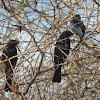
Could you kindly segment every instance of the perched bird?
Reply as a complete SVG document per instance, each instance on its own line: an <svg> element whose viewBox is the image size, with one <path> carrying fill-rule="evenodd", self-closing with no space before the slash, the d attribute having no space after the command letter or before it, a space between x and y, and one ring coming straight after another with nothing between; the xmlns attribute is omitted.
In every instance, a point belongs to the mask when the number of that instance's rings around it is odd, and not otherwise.
<svg viewBox="0 0 100 100"><path fill-rule="evenodd" d="M70 23L72 32L80 37L80 41L81 43L83 36L84 38L85 30L85 26L81 20L81 19L80 15L75 15L71 21Z"/></svg>
<svg viewBox="0 0 100 100"><path fill-rule="evenodd" d="M13 66L14 69L15 66L17 61L17 57L14 58L9 61L11 62L8 61L4 62L5 66L6 66L5 69L6 78L7 82L5 86L5 89L4 89L6 92L9 91L11 92L12 91L10 87L9 88L9 84L11 87L12 83L12 80L11 79L13 75L11 74L13 74L13 70L11 66ZM16 47L19 42L20 41L14 40L10 40L7 44L4 50L3 51L4 54L2 54L2 58L1 59L2 61L8 58L10 58L16 55L17 55L17 51Z"/></svg>
<svg viewBox="0 0 100 100"><path fill-rule="evenodd" d="M60 36L57 41L56 44L55 50L54 53L54 62L55 72L53 78L53 80L51 81L60 83L61 81L61 66L63 65L58 65L64 62L64 59L67 57L58 49L60 48L62 50L68 55L70 50L69 51L70 47L70 41L69 37L74 34L69 31L64 31Z"/></svg>

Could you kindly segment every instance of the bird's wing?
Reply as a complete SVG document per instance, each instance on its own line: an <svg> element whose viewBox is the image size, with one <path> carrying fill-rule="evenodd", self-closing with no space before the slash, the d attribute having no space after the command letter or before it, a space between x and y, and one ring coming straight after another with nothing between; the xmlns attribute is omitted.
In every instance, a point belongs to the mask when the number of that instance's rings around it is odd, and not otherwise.
<svg viewBox="0 0 100 100"><path fill-rule="evenodd" d="M83 21L80 25L80 26L82 30L83 36L85 33L85 24L84 26Z"/></svg>
<svg viewBox="0 0 100 100"><path fill-rule="evenodd" d="M80 37L84 36L83 35L82 29L79 27L75 26L71 28L73 29L71 30L75 33L74 34L78 35Z"/></svg>

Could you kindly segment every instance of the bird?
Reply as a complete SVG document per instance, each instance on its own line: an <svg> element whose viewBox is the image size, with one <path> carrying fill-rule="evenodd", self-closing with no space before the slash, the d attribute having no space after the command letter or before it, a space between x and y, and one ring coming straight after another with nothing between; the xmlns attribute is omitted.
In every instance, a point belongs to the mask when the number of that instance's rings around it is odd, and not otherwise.
<svg viewBox="0 0 100 100"><path fill-rule="evenodd" d="M80 37L80 42L82 42L82 38L84 37L85 33L85 29L86 29L84 24L81 20L81 19L80 15L77 14L76 16L75 14L70 23L70 24L72 32Z"/></svg>
<svg viewBox="0 0 100 100"><path fill-rule="evenodd" d="M13 73L13 69L11 67L12 65L14 69L17 62L17 57L13 58L12 58L9 63L9 61L4 62L5 66L6 82L7 81L4 89L7 93L8 91L12 92L11 88L10 88L11 85L12 87L12 79L10 79L14 76L12 75ZM19 42L18 40L11 40L5 45L7 46L3 49L3 53L1 59L3 61L6 59L10 58L16 55L17 55L17 48L16 47ZM9 86L9 85L10 85L10 86Z"/></svg>
<svg viewBox="0 0 100 100"><path fill-rule="evenodd" d="M68 55L70 50L70 39L69 38L72 34L73 36L73 33L67 30L67 31L62 32L62 33L58 39L57 40L56 45L55 43L56 46L54 52L54 62L55 72L53 77L52 82L55 82L60 83L61 81L61 66L63 65L58 65L64 62L64 59L67 57L58 49L60 48L62 50Z"/></svg>

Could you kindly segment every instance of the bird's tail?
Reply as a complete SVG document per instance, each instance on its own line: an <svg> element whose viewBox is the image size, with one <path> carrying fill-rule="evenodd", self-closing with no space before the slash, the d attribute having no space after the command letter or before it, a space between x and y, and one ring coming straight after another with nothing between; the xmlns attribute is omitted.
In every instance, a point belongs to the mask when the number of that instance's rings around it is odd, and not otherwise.
<svg viewBox="0 0 100 100"><path fill-rule="evenodd" d="M53 78L52 82L55 82L60 83L61 81L61 66L60 66L58 67L57 67L55 72Z"/></svg>
<svg viewBox="0 0 100 100"><path fill-rule="evenodd" d="M12 91L10 86L12 86L12 81L10 77L9 79L6 75L7 82L4 89L6 92L10 91L11 92Z"/></svg>

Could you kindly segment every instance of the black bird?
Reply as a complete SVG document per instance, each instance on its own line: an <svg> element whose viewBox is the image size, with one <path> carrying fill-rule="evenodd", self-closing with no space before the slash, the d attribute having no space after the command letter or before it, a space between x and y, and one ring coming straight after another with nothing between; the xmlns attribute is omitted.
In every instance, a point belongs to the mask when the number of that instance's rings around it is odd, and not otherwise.
<svg viewBox="0 0 100 100"><path fill-rule="evenodd" d="M71 21L70 23L72 32L80 37L80 41L81 43L83 36L84 38L85 30L85 26L81 20L81 19L80 15L75 15Z"/></svg>
<svg viewBox="0 0 100 100"><path fill-rule="evenodd" d="M9 85L11 86L12 85L12 80L11 79L13 75L12 75L13 74L13 70L12 70L11 66L13 66L13 69L15 66L17 61L17 57L10 60L10 62L9 61L7 61L3 63L5 64L6 67L5 67L6 80L7 80L7 82L4 89L7 92L7 91L10 91L10 92L12 91L11 88L9 87ZM2 61L8 58L10 58L16 55L17 55L17 50L16 47L18 43L20 42L16 40L11 40L8 42L5 48L3 51L4 54L2 54L2 59L1 59ZM11 62L11 64L10 63ZM6 56L5 55L6 55ZM9 85L8 85L9 84Z"/></svg>
<svg viewBox="0 0 100 100"><path fill-rule="evenodd" d="M55 50L54 53L55 54L54 59L55 72L53 78L53 80L51 81L60 83L61 81L61 66L63 65L58 65L62 63L63 63L63 62L66 57L59 49L59 48L64 51L68 56L69 52L70 46L70 41L69 37L72 35L74 35L69 31L64 31L60 36L57 41L56 44Z"/></svg>

